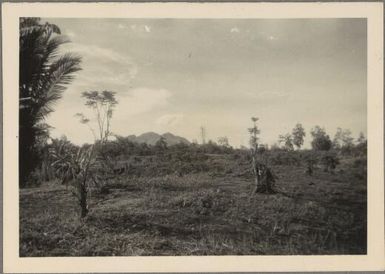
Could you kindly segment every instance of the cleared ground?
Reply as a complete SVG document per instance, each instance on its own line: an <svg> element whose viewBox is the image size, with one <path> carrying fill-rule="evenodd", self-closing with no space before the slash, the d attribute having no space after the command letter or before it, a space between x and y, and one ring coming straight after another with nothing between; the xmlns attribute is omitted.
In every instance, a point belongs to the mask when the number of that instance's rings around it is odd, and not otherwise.
<svg viewBox="0 0 385 274"><path fill-rule="evenodd" d="M90 212L88 218L79 221L77 203L70 190L55 182L44 183L39 187L20 190L20 256L94 256L229 255L298 254L366 254L366 169L360 165L355 165L353 159L342 159L341 164L333 174L317 168L312 176L306 175L304 165L277 165L272 167L278 178L276 182L276 194L262 194L250 195L253 188L253 180L249 171L247 162L235 159L232 155L209 155L208 160L212 167L224 166L224 168L195 173L148 176L121 175L107 182L107 187L90 193Z"/></svg>

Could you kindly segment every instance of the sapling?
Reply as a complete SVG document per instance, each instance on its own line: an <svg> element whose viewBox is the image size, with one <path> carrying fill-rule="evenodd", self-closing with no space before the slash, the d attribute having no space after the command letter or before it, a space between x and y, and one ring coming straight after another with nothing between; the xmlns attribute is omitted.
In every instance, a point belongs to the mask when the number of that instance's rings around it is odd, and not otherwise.
<svg viewBox="0 0 385 274"><path fill-rule="evenodd" d="M96 180L92 180L92 174L91 170L95 163L94 146L79 148L76 152L74 152L67 148L65 143L63 143L56 147L50 152L54 160L52 164L56 172L57 177L61 178L63 184L70 185L73 187L72 192L77 199L80 210L80 217L83 218L87 216L88 212L88 208L87 195L90 184Z"/></svg>
<svg viewBox="0 0 385 274"><path fill-rule="evenodd" d="M111 134L110 128L113 111L118 102L115 97L116 92L106 91L87 91L82 93L82 97L86 99L85 105L95 111L97 126L98 124L99 142L102 144L107 143L108 139ZM81 118L86 119L89 121L86 117L82 116ZM82 115L81 113L77 115Z"/></svg>
<svg viewBox="0 0 385 274"><path fill-rule="evenodd" d="M250 149L252 161L252 170L255 180L255 187L252 194L259 193L274 193L272 185L275 181L274 176L270 169L267 166L267 160L263 164L261 157L263 152L259 150L258 143L258 139L259 141L258 135L260 132L256 124L259 119L253 116L251 119L253 123L253 127L248 129L250 136Z"/></svg>
<svg viewBox="0 0 385 274"><path fill-rule="evenodd" d="M306 135L305 131L302 125L303 124L297 123L295 127L293 128L292 133L292 141L293 145L297 147L297 149L300 149L304 142L304 138Z"/></svg>
<svg viewBox="0 0 385 274"><path fill-rule="evenodd" d="M95 116L92 121L82 113L77 113L75 116L79 118L81 123L87 125L91 131L94 137L95 143L95 151L97 151L97 157L101 162L104 169L109 171L110 173L114 173L115 166L118 164L110 157L106 151L106 146L108 139L112 134L110 129L113 112L118 102L116 98L116 92L104 90L105 91L86 91L82 93L82 97L86 99L85 105L93 110ZM96 122L97 126L97 131L90 125L90 122Z"/></svg>

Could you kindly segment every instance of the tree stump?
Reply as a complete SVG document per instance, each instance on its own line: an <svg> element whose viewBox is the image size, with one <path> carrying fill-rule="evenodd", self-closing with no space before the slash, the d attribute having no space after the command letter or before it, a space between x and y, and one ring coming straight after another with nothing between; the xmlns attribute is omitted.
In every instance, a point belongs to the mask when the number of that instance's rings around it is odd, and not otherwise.
<svg viewBox="0 0 385 274"><path fill-rule="evenodd" d="M257 169L257 175L255 179L255 187L252 194L259 193L266 193L268 194L275 193L274 188L273 190L273 185L275 181L275 178L269 167L261 165L255 169Z"/></svg>

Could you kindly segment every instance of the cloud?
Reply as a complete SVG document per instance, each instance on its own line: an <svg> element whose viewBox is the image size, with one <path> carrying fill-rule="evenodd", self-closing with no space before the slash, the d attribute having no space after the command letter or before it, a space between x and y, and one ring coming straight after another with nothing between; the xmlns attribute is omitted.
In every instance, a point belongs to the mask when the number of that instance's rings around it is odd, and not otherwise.
<svg viewBox="0 0 385 274"><path fill-rule="evenodd" d="M250 98L254 98L260 100L268 100L281 99L289 97L289 92L281 91L270 91L264 90L266 91L252 92L243 92L244 94Z"/></svg>
<svg viewBox="0 0 385 274"><path fill-rule="evenodd" d="M68 31L65 33L68 37L72 38L76 37L76 34L72 31Z"/></svg>
<svg viewBox="0 0 385 274"><path fill-rule="evenodd" d="M175 126L177 125L183 120L184 116L182 113L177 113L175 114L166 114L158 118L155 122L157 124L161 126Z"/></svg>
<svg viewBox="0 0 385 274"><path fill-rule="evenodd" d="M266 38L271 41L275 40L279 40L278 39L276 36L270 35Z"/></svg>
<svg viewBox="0 0 385 274"><path fill-rule="evenodd" d="M239 33L240 31L240 29L236 27L234 27L230 29L230 32L233 33Z"/></svg>
<svg viewBox="0 0 385 274"><path fill-rule="evenodd" d="M87 45L79 43L68 43L61 48L62 52L71 52L79 55L83 58L81 64L82 70L78 72L73 85L88 89L113 89L118 86L121 88L128 90L132 79L134 79L138 72L138 67L131 57L108 48L99 47L94 45Z"/></svg>
<svg viewBox="0 0 385 274"><path fill-rule="evenodd" d="M151 32L151 27L150 27L146 25L144 25L144 28L146 32Z"/></svg>
<svg viewBox="0 0 385 274"><path fill-rule="evenodd" d="M105 48L93 45L87 45L79 43L71 43L67 45L69 45L69 49L72 51L77 52L87 59L96 58L100 60L114 62L122 64L131 63L132 63L132 59L129 57L121 54L111 49L107 48Z"/></svg>
<svg viewBox="0 0 385 274"><path fill-rule="evenodd" d="M148 25L146 25L138 24L140 25L134 24L130 26L131 30L135 32L139 32L137 33L143 32L150 33L152 29L152 27Z"/></svg>
<svg viewBox="0 0 385 274"><path fill-rule="evenodd" d="M127 117L152 111L161 107L167 106L169 102L169 98L172 96L171 92L165 89L156 89L150 88L142 87L133 89L126 93L117 96L119 103L116 108L115 114L114 116L118 119L123 120Z"/></svg>

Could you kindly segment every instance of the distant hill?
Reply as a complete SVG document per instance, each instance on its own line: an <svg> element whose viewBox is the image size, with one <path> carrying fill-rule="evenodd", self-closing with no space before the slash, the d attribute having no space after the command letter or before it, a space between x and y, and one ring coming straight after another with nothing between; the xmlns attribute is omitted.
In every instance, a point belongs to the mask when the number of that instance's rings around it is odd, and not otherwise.
<svg viewBox="0 0 385 274"><path fill-rule="evenodd" d="M173 134L168 132L168 133L163 134L162 136L165 138L168 145L172 145L180 143L190 144L190 142L186 139L184 137L173 135Z"/></svg>
<svg viewBox="0 0 385 274"><path fill-rule="evenodd" d="M164 137L168 145L174 145L180 143L190 144L190 142L185 138L178 136L175 135L169 132L161 135L157 133L153 132L147 132L138 136L132 135L127 136L128 139L133 142L140 143L145 143L151 145L155 145L158 140L162 137Z"/></svg>

